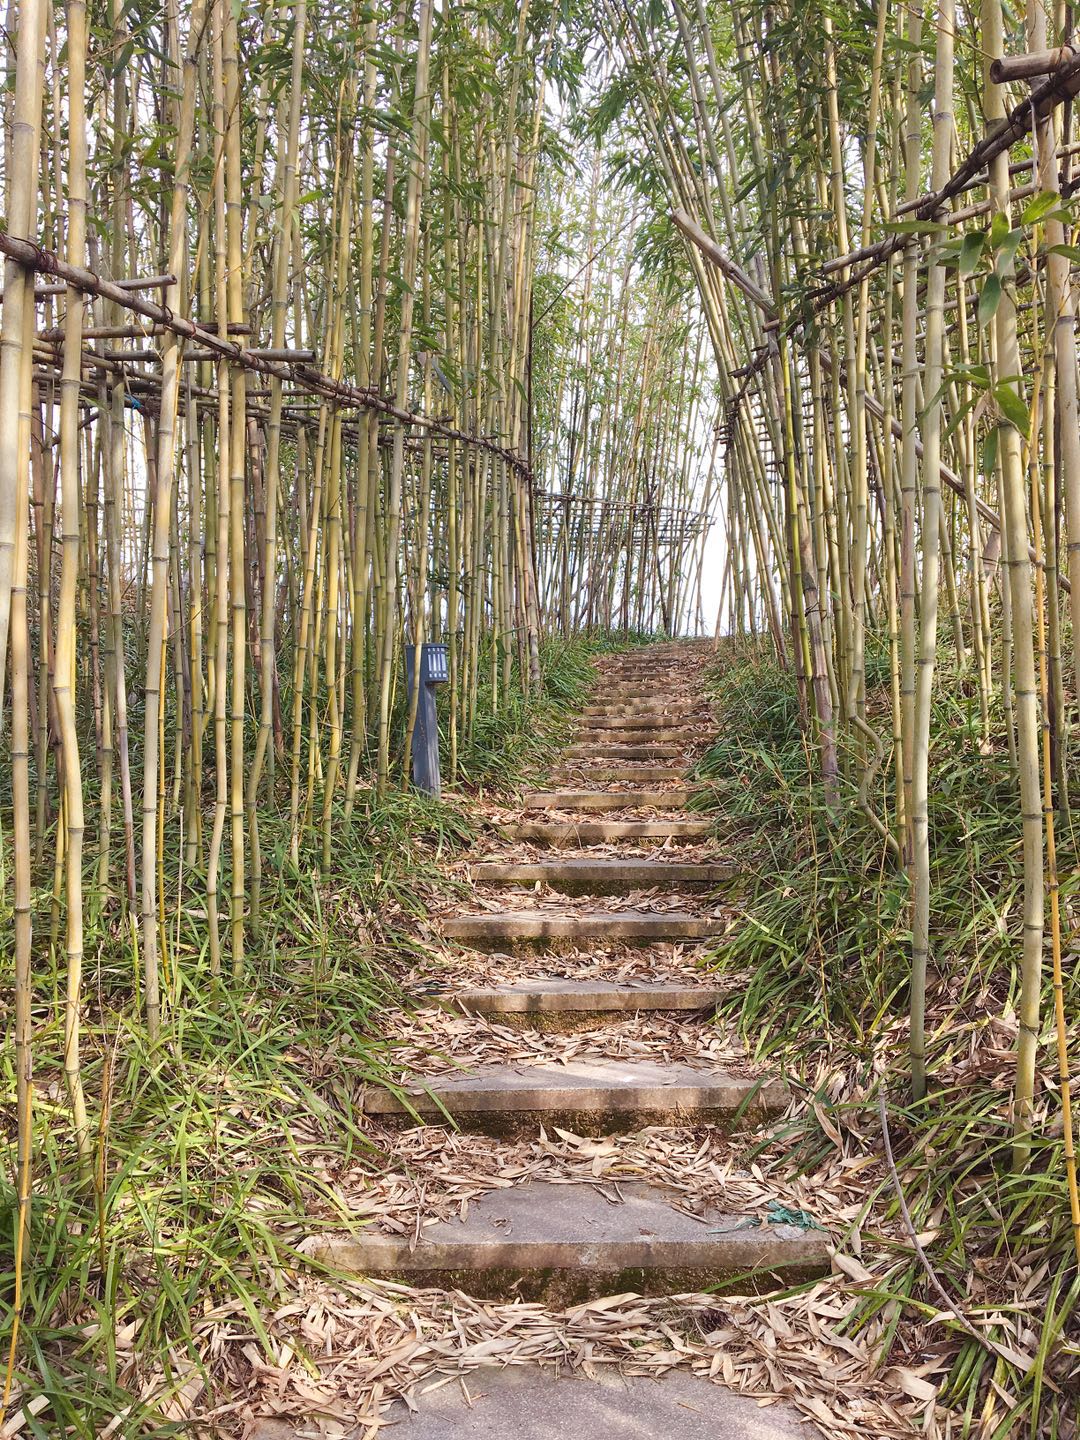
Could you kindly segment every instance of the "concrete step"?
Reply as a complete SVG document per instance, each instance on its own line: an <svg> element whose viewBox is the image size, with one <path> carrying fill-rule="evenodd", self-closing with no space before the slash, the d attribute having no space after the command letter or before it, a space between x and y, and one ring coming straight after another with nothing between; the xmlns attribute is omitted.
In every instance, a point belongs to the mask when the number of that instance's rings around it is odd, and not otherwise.
<svg viewBox="0 0 1080 1440"><path fill-rule="evenodd" d="M685 778L683 768L643 765L613 766L601 764L601 768L593 769L583 762L573 767L575 776L599 783L626 782L637 782L652 783L670 781L679 781Z"/></svg>
<svg viewBox="0 0 1080 1440"><path fill-rule="evenodd" d="M640 685L647 688L665 686L669 688L683 678L675 675L669 666L642 666L638 667L623 667L602 673L597 681L598 685Z"/></svg>
<svg viewBox="0 0 1080 1440"><path fill-rule="evenodd" d="M604 821L520 822L504 826L501 832L507 840L541 843L557 846L578 846L609 843L622 840L639 842L692 841L708 838L712 832L712 823L707 820L671 820L649 821Z"/></svg>
<svg viewBox="0 0 1080 1440"><path fill-rule="evenodd" d="M651 744L647 745L623 744L580 744L574 743L567 747L562 754L566 757L573 759L634 759L675 758L683 754L683 748L673 744Z"/></svg>
<svg viewBox="0 0 1080 1440"><path fill-rule="evenodd" d="M588 745L647 745L652 748L658 745L671 745L682 746L693 745L708 737L710 733L704 728L675 727L654 725L640 729L618 730L596 730L587 725L579 725L574 732L574 743Z"/></svg>
<svg viewBox="0 0 1080 1440"><path fill-rule="evenodd" d="M549 948L567 944L576 947L593 942L599 944L621 943L650 945L657 943L700 940L723 935L724 926L721 920L680 911L653 914L634 911L602 912L581 912L566 915L540 910L518 910L462 915L444 920L440 927L445 938L466 942L477 948L497 948L538 945Z"/></svg>
<svg viewBox="0 0 1080 1440"><path fill-rule="evenodd" d="M364 1092L364 1112L414 1123L445 1123L448 1118L465 1130L498 1135L532 1134L541 1123L592 1136L662 1124L731 1124L737 1118L757 1119L782 1111L788 1102L788 1088L779 1081L747 1078L678 1063L584 1058L561 1063L487 1065L407 1084L402 1095L374 1085Z"/></svg>
<svg viewBox="0 0 1080 1440"><path fill-rule="evenodd" d="M586 707L579 722L581 728L601 731L610 730L654 730L662 728L687 728L698 719L688 713L678 713L661 709L645 710L622 707L614 708L603 713ZM699 723L703 725L707 723L707 717L701 716Z"/></svg>
<svg viewBox="0 0 1080 1440"><path fill-rule="evenodd" d="M644 710L654 712L672 712L669 692L662 686L657 686L655 690L644 690L640 687L605 687L603 694L604 705L615 711L640 713ZM703 702L676 706L674 713L700 712L706 709Z"/></svg>
<svg viewBox="0 0 1080 1440"><path fill-rule="evenodd" d="M596 1297L632 1291L641 1294L700 1292L738 1277L740 1289L763 1290L828 1271L827 1231L770 1222L756 1215L707 1209L698 1217L678 1208L679 1193L642 1182L620 1182L616 1195L601 1194L595 1186L531 1181L490 1192L469 1205L467 1215L424 1225L417 1240L367 1231L346 1238L320 1237L306 1241L303 1249L321 1263L346 1274L392 1277L410 1284L464 1290L481 1298L510 1297L543 1301L561 1308ZM616 1434L606 1424L599 1429L574 1432L594 1436ZM646 1431L619 1427L618 1433L644 1435Z"/></svg>
<svg viewBox="0 0 1080 1440"><path fill-rule="evenodd" d="M782 1401L762 1409L756 1400L684 1371L665 1369L662 1378L629 1376L591 1367L587 1376L568 1365L556 1374L536 1364L493 1364L468 1370L468 1383L413 1388L408 1401L394 1401L381 1420L392 1440L507 1440L560 1440L570 1436L616 1440L744 1440L808 1440L799 1412ZM245 1432L248 1440L310 1440L313 1434L328 1433L314 1416L305 1422L264 1416ZM374 1432L364 1424L347 1432L342 1440L357 1440Z"/></svg>
<svg viewBox="0 0 1080 1440"><path fill-rule="evenodd" d="M658 697L633 704L613 703L607 698L602 702L583 706L582 715L599 717L640 716L648 718L659 716L681 717L705 712L707 708L703 706L695 707L679 703L672 704L666 697Z"/></svg>
<svg viewBox="0 0 1080 1440"><path fill-rule="evenodd" d="M572 1435L587 1440L648 1440L661 1435L666 1440L809 1440L799 1412L781 1401L762 1409L754 1398L731 1391L698 1375L665 1368L662 1378L626 1376L590 1366L588 1377L567 1364L558 1375L536 1364L497 1364L468 1370L468 1384L414 1386L407 1404L401 1399L389 1406L382 1421L391 1440L507 1440L561 1440ZM256 1420L254 1429L246 1430L247 1440L309 1440L313 1434L328 1433L315 1416L306 1422L267 1417ZM349 1430L342 1440L357 1440L374 1432L365 1425Z"/></svg>
<svg viewBox="0 0 1080 1440"><path fill-rule="evenodd" d="M699 1012L714 1010L722 993L715 985L683 981L653 982L636 986L596 980L572 980L559 977L530 979L494 987L460 991L437 996L437 1003L444 1009L495 1017L502 1021L535 1024L541 1028L563 1029L561 1022L546 1026L544 1022L586 1021L644 1012Z"/></svg>
<svg viewBox="0 0 1080 1440"><path fill-rule="evenodd" d="M716 885L730 878L735 871L730 864L721 862L705 863L642 859L605 859L572 858L560 860L521 863L481 862L471 866L472 879L482 883L529 886L543 884L567 893L617 893L662 886L670 888Z"/></svg>
<svg viewBox="0 0 1080 1440"><path fill-rule="evenodd" d="M615 811L630 808L676 810L684 808L689 798L689 791L672 789L615 792L579 790L528 792L521 798L524 810L543 809L596 812Z"/></svg>

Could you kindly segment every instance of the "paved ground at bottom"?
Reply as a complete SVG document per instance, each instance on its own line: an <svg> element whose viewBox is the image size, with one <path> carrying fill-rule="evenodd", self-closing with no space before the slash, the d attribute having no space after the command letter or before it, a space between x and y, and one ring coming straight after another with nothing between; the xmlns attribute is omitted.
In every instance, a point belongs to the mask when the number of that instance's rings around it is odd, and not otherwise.
<svg viewBox="0 0 1080 1440"><path fill-rule="evenodd" d="M606 1374L594 1379L555 1375L531 1365L470 1373L462 1383L456 1379L431 1392L414 1396L415 1414L398 1401L386 1415L377 1435L403 1440L727 1440L805 1440L809 1433L794 1410L781 1404L765 1406L708 1381L682 1372L667 1373L662 1380ZM316 1423L296 1428L287 1422L265 1420L251 1433L251 1440L315 1440L321 1433ZM343 1440L358 1440L363 1430L350 1432Z"/></svg>

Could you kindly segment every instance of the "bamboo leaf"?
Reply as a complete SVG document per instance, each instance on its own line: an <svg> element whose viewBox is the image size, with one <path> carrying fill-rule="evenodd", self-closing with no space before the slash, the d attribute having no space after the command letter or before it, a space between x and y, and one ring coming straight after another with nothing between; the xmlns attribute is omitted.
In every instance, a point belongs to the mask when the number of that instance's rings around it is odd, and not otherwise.
<svg viewBox="0 0 1080 1440"><path fill-rule="evenodd" d="M1024 231L1020 229L1009 230L996 250L995 261L995 267L998 273L1003 275L1010 269L1016 252L1024 238Z"/></svg>
<svg viewBox="0 0 1080 1440"><path fill-rule="evenodd" d="M981 397L974 395L960 405L950 420L944 432L943 438L947 438L953 434L962 422L965 417L979 402Z"/></svg>
<svg viewBox="0 0 1080 1440"><path fill-rule="evenodd" d="M1022 225L1033 225L1046 216L1060 203L1060 196L1055 192L1043 192L1031 200L1023 210L1021 220Z"/></svg>
<svg viewBox="0 0 1080 1440"><path fill-rule="evenodd" d="M990 227L989 240L992 249L996 251L1008 233L1010 228L1007 217L1000 213L994 216Z"/></svg>
<svg viewBox="0 0 1080 1440"><path fill-rule="evenodd" d="M987 278L979 297L978 308L978 322L981 327L988 324L995 314L1000 302L1002 291L1001 280L997 274L991 274Z"/></svg>
<svg viewBox="0 0 1080 1440"><path fill-rule="evenodd" d="M891 222L884 227L894 234L905 235L911 235L939 233L945 230L946 226L938 222L921 220Z"/></svg>
<svg viewBox="0 0 1080 1440"><path fill-rule="evenodd" d="M986 231L971 231L964 235L959 258L959 275L964 276L972 274L977 268L982 258L987 240Z"/></svg>
<svg viewBox="0 0 1080 1440"><path fill-rule="evenodd" d="M982 473L988 476L993 473L996 463L999 441L999 427L996 426L988 432L982 443L981 452L981 465Z"/></svg>
<svg viewBox="0 0 1080 1440"><path fill-rule="evenodd" d="M993 396L1003 414L1010 423L1025 436L1029 433L1030 417L1026 404L1009 382L1001 381L994 387Z"/></svg>

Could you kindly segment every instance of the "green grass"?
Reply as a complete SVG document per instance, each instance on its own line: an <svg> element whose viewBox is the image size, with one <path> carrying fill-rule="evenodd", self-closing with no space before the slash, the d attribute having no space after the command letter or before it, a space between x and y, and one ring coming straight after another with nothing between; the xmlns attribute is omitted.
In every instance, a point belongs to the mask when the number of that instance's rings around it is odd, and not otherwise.
<svg viewBox="0 0 1080 1440"><path fill-rule="evenodd" d="M470 838L456 809L398 794L381 806L361 806L350 828L341 819L335 869L329 877L287 866L287 836L271 832L262 936L250 944L250 970L238 984L210 977L198 877L192 874L168 946L164 1040L150 1049L133 1002L136 957L124 926L116 921L91 933L88 951L85 1080L93 1114L104 1119L94 1147L100 1187L80 1178L62 1083L62 1032L53 984L39 986L35 1035L35 1199L28 1257L20 1368L32 1391L50 1395L52 1419L89 1436L131 1399L112 1337L133 1324L140 1366L185 1341L203 1306L240 1299L255 1331L289 1261L289 1229L329 1197L313 1160L332 1152L340 1163L378 1164L355 1106L363 1084L384 1079L393 1051L380 1037L378 1015L398 997L396 972L416 955L407 917L424 909L425 894L439 884L438 853ZM11 1303L11 1250L3 1247L0 1297ZM10 1052L5 1052L0 1081L6 1098L15 1092ZM0 1197L10 1230L14 1193L6 1181Z"/></svg>
<svg viewBox="0 0 1080 1440"><path fill-rule="evenodd" d="M1043 1087L1032 1164L1023 1174L1012 1173L1009 1104L1021 940L1022 859L1017 794L1004 754L978 752L977 709L945 657L932 724L930 816L932 857L932 965L928 1014L931 1092L921 1106L907 1104L906 1015L910 953L908 880L858 807L855 786L843 780L838 810L829 813L799 728L795 684L764 648L728 643L714 675L721 737L700 764L701 806L715 813L728 852L744 876L733 896L739 920L710 963L731 984L723 1011L751 1052L809 1084L808 1106L760 1147L776 1163L811 1175L835 1150L813 1106L864 1136L878 1154L877 1092L886 1085L893 1141L915 1227L935 1233L930 1257L948 1291L992 1339L1018 1350L1009 1322L1035 1330L1031 1369L991 1358L956 1326L948 1326L955 1350L942 1398L959 1412L957 1435L1063 1434L1079 1399L1075 1304L1080 1295L1071 1244L1057 1099ZM901 1248L886 1280L865 1293L850 1322L853 1328L882 1324L897 1343L941 1307L910 1247ZM1066 903L1077 895L1076 835L1059 829L1059 861ZM881 1171L868 1187L866 1212L895 1220L898 1207L889 1179ZM879 649L871 652L869 704L884 729L886 671ZM1068 966L1066 1000L1074 1056L1080 1052L1078 977ZM1041 1064L1047 1076L1055 1072L1048 960ZM996 1385L992 1423L983 1415L992 1375ZM882 782L873 800L880 817L890 814ZM1019 1294L1027 1273L1035 1303Z"/></svg>

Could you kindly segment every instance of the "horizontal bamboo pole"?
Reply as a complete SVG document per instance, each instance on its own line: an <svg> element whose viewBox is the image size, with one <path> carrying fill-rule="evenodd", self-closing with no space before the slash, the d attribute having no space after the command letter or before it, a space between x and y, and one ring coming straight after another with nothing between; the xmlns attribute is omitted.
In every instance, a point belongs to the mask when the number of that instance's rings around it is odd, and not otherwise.
<svg viewBox="0 0 1080 1440"><path fill-rule="evenodd" d="M1017 80L1035 78L1050 74L1075 57L1077 53L1072 46L1066 45L1055 49L1029 53L1015 56L1003 56L995 59L991 64L989 74L993 84L1002 84Z"/></svg>
<svg viewBox="0 0 1080 1440"><path fill-rule="evenodd" d="M865 247L831 259L821 266L821 274L829 275L866 260L876 258L885 242L880 241ZM939 216L940 224L955 225L989 212L992 203L988 198ZM1009 195L1010 202L1017 202L1038 193L1038 184L1029 183L1012 188ZM914 234L899 237L901 248L919 238Z"/></svg>
<svg viewBox="0 0 1080 1440"><path fill-rule="evenodd" d="M892 220L900 220L916 211L927 197L921 195L897 205L892 216ZM1055 157L1060 161L1065 161L1080 153L1080 142L1075 142L1060 146L1055 150ZM1032 158L1023 158L1010 164L1008 168L1010 177L1031 171L1033 167ZM989 183L985 173L980 172L968 181L965 190Z"/></svg>
<svg viewBox="0 0 1080 1440"><path fill-rule="evenodd" d="M250 370L276 377L323 397L387 415L405 425L412 425L494 455L526 477L532 476L528 463L513 451L490 440L461 431L431 417L400 407L374 392L339 381L312 368L266 359L174 312L167 307L141 297L128 285L106 279L85 268L74 266L38 244L0 232L0 252L37 272L57 276L65 285L110 301L161 325L179 337L196 340L213 355Z"/></svg>
<svg viewBox="0 0 1080 1440"><path fill-rule="evenodd" d="M140 278L124 279L110 282L121 290L136 291L146 289L164 289L177 282L175 277L168 274ZM43 299L66 294L69 284L65 283L47 284L35 287L35 299Z"/></svg>
<svg viewBox="0 0 1080 1440"><path fill-rule="evenodd" d="M939 190L922 197L909 212L917 219L932 220L949 200L969 187L974 177L979 176L995 158L1028 133L1033 123L1045 118L1053 109L1080 93L1080 55L1075 55L997 124L972 148L967 157ZM850 272L844 280L818 291L814 297L813 309L816 313L854 287L874 269L907 244L911 236L901 234L887 237L866 249L863 254L864 263ZM829 270L851 267L855 262L850 256L828 262Z"/></svg>
<svg viewBox="0 0 1080 1440"><path fill-rule="evenodd" d="M678 226L698 247L704 255L715 263L713 252L720 249L692 220L688 226ZM966 498L966 490L963 479L941 461L938 466L941 480L958 495ZM981 518L994 529L1001 531L1001 520L997 513L983 501L976 496L976 508ZM884 406L870 390L865 393L866 409L880 422L884 421L886 414ZM777 309L771 297L759 290L757 296L751 296L771 318L777 316ZM823 350L817 350L818 358L823 371L831 375L833 368L832 357ZM903 439L903 426L895 415L890 417L890 432L896 439ZM1068 593L1071 589L1066 576L1058 575L1061 588ZM915 436L916 454L921 461L923 454L922 441ZM762 362L756 361L753 366L745 367L748 372L755 372ZM735 264L725 257L726 264L736 270ZM1034 562L1036 558L1033 548L1030 556ZM739 286L748 294L744 286Z"/></svg>

